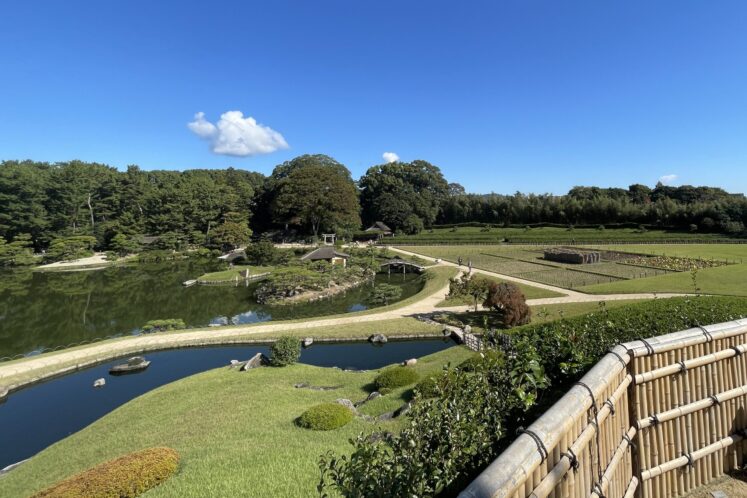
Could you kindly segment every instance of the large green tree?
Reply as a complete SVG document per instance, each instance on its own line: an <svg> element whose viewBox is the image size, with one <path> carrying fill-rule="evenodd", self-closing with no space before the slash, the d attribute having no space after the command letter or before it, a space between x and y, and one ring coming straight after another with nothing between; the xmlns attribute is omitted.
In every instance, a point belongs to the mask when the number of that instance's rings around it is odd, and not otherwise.
<svg viewBox="0 0 747 498"><path fill-rule="evenodd" d="M369 169L359 182L364 221L368 223L383 221L392 228L412 233L420 230L425 226L431 226L435 221L450 191L449 185L438 167L422 160L416 160L412 162L397 162L375 166Z"/></svg>
<svg viewBox="0 0 747 498"><path fill-rule="evenodd" d="M326 156L302 156L296 163L279 166L273 174L273 190L270 210L273 221L277 224L294 224L306 229L315 235L319 234L320 229L334 231L348 232L360 226L358 192L347 168Z"/></svg>

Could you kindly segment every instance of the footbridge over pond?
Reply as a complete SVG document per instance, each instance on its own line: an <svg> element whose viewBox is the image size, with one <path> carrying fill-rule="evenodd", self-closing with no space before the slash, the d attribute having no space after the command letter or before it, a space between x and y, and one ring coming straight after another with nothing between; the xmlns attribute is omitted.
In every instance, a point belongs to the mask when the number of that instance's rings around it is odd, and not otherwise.
<svg viewBox="0 0 747 498"><path fill-rule="evenodd" d="M408 270L413 271L417 273L422 273L426 268L425 266L419 265L413 262L400 259L392 259L380 265L382 269L386 268L391 274L392 270L396 271L400 271L405 274Z"/></svg>

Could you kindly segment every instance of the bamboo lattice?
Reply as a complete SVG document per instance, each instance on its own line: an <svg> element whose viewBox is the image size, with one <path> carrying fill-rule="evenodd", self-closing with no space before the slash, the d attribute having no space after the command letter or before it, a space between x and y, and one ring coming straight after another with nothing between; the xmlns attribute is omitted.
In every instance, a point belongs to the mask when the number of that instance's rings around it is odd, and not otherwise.
<svg viewBox="0 0 747 498"><path fill-rule="evenodd" d="M549 410L545 413L460 494L460 498L584 498L662 498L679 496L743 465L747 442L747 354L747 320L738 320L674 333L616 346L603 358Z"/></svg>

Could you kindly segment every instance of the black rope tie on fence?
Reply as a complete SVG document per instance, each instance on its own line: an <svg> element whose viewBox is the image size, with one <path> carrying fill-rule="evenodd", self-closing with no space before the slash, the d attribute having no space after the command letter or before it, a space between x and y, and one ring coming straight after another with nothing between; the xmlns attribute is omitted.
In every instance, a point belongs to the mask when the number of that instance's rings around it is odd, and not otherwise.
<svg viewBox="0 0 747 498"><path fill-rule="evenodd" d="M713 341L713 337L712 335L705 327L701 326L697 326L703 333L706 339L706 342L711 342Z"/></svg>
<svg viewBox="0 0 747 498"><path fill-rule="evenodd" d="M682 456L684 456L687 460L687 465L690 469L691 468L694 466L694 461L691 453L683 453Z"/></svg>
<svg viewBox="0 0 747 498"><path fill-rule="evenodd" d="M526 434L531 437L534 441L537 447L537 449L541 457L541 463L543 463L547 458L549 454L547 449L541 439L536 433L531 430L520 427L516 430L518 434Z"/></svg>
<svg viewBox="0 0 747 498"><path fill-rule="evenodd" d="M604 494L600 483L595 483L592 487L592 492L598 494L596 495L600 498L606 498Z"/></svg>
<svg viewBox="0 0 747 498"><path fill-rule="evenodd" d="M680 366L680 368L679 373L682 374L686 372L687 370L687 366L684 361L680 361L676 363Z"/></svg>
<svg viewBox="0 0 747 498"><path fill-rule="evenodd" d="M642 338L639 338L635 340L642 342L645 347L647 351L647 355L653 355L655 351L653 347L646 339Z"/></svg>
<svg viewBox="0 0 747 498"><path fill-rule="evenodd" d="M594 419L589 421L589 423L594 425L595 429L597 465L598 482L601 482L603 474L601 466L600 437L599 432L598 413L598 409L592 389L588 385L581 381L574 384L584 388L589 394L591 401L591 405L590 410L592 411ZM591 452L591 446L589 446L590 460L591 471L593 472L593 464ZM592 492L595 490L592 486ZM601 498L603 495L599 494Z"/></svg>
<svg viewBox="0 0 747 498"><path fill-rule="evenodd" d="M735 352L735 356L740 356L744 353L743 352L738 346L733 346L729 349L731 349Z"/></svg>
<svg viewBox="0 0 747 498"><path fill-rule="evenodd" d="M614 402L610 399L609 399L604 402L605 405L609 406L610 413L613 417L615 414L615 407Z"/></svg>
<svg viewBox="0 0 747 498"><path fill-rule="evenodd" d="M570 465L574 472L578 472L579 464L578 459L577 457L571 448L568 448L566 452L561 453L561 456L569 459Z"/></svg>
<svg viewBox="0 0 747 498"><path fill-rule="evenodd" d="M658 414L654 414L649 417L649 419L652 427L653 427L657 426L660 422L657 415Z"/></svg>
<svg viewBox="0 0 747 498"><path fill-rule="evenodd" d="M624 433L622 438L626 441L628 445L631 449L635 450L637 446L636 445L631 439L628 435L627 433Z"/></svg>
<svg viewBox="0 0 747 498"><path fill-rule="evenodd" d="M721 402L716 395L712 395L708 397L712 402L712 406L716 406L721 404Z"/></svg>
<svg viewBox="0 0 747 498"><path fill-rule="evenodd" d="M614 350L610 349L608 352L608 353L613 355L619 360L622 365L624 369L627 368L627 362L623 359L621 355L620 355L616 352Z"/></svg>

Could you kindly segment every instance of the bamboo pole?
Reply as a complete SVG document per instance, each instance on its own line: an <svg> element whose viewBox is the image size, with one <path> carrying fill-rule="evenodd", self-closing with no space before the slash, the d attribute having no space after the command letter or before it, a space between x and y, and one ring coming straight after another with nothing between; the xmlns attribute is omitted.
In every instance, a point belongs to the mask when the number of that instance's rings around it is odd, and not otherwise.
<svg viewBox="0 0 747 498"><path fill-rule="evenodd" d="M611 460L604 473L600 484L601 490L601 495L596 491L590 494L590 498L602 498L607 495L607 492L613 475L626 452L629 445L628 441L635 437L637 431L636 431L635 427L631 427L626 434L628 439L623 438L614 453Z"/></svg>
<svg viewBox="0 0 747 498"><path fill-rule="evenodd" d="M636 375L635 384L642 384L688 370L697 368L740 355L747 352L747 345L743 344L735 347L737 350L729 348L714 353L706 354L698 357L683 361L682 364L672 364L659 368L653 368L652 370Z"/></svg>
<svg viewBox="0 0 747 498"><path fill-rule="evenodd" d="M737 434L733 434L691 453L689 458L685 455L669 461L650 469L644 470L641 475L644 482L659 476L672 470L686 466L691 460L694 463L701 459L726 448L742 440L743 436Z"/></svg>
<svg viewBox="0 0 747 498"><path fill-rule="evenodd" d="M710 397L699 400L655 415L660 423L676 419L695 412L709 408L714 406L714 400ZM715 404L721 403L743 396L747 396L747 384L736 388L713 396L717 400ZM641 430L652 426L654 423L651 418L637 420L636 425L637 429Z"/></svg>
<svg viewBox="0 0 747 498"><path fill-rule="evenodd" d="M530 496L534 498L543 498L549 495L550 493L561 480L571 467L571 461L567 455L563 455L555 466L535 488ZM590 444L597 430L593 424L588 424L583 430L580 435L573 443L570 448L573 453L578 457ZM621 383L609 398L614 406L625 393L632 380L632 376L626 375ZM610 414L610 408L608 404L603 404L599 410L597 416L597 427L601 426Z"/></svg>

